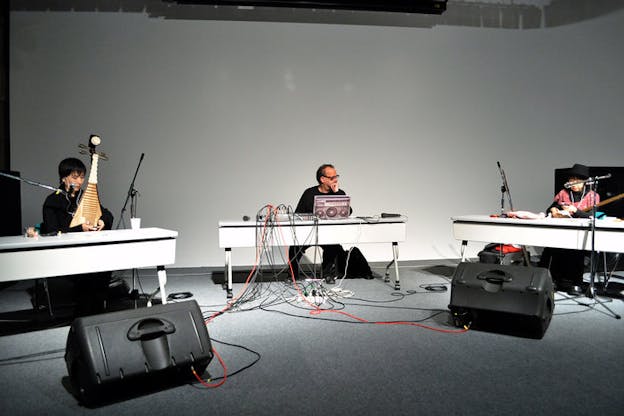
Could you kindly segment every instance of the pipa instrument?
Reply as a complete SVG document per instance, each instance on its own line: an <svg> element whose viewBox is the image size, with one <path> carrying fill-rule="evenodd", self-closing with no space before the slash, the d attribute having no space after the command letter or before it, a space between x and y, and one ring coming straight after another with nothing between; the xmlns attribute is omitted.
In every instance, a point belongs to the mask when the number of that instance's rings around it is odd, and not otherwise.
<svg viewBox="0 0 624 416"><path fill-rule="evenodd" d="M96 146L101 143L100 137L96 135L90 135L89 146L79 145L82 154L90 153L91 157L91 168L89 174L87 188L83 193L76 211L70 224L70 228L86 223L95 227L102 215L101 207L99 199L97 186L98 164L99 159L106 160L107 158L105 154L96 151Z"/></svg>

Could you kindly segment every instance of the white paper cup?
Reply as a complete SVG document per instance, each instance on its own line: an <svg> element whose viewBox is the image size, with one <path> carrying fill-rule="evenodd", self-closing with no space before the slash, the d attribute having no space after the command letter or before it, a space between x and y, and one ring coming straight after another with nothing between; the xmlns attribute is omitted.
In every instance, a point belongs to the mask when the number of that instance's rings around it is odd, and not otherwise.
<svg viewBox="0 0 624 416"><path fill-rule="evenodd" d="M131 227L133 230L140 229L141 227L141 218L132 218L130 219L131 223Z"/></svg>

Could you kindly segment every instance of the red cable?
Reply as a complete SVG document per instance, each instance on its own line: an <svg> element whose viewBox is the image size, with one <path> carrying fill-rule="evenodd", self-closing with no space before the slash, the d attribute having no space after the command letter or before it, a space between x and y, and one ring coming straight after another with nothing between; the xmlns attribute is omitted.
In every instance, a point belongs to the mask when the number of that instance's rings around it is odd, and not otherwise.
<svg viewBox="0 0 624 416"><path fill-rule="evenodd" d="M322 309L318 308L318 309L311 311L310 312L311 315L316 315L322 313L334 313L341 314L363 323L369 323L377 325L401 325L414 326L435 331L439 332L448 333L462 333L468 330L466 327L462 329L450 330L438 328L433 327L418 323L405 321L374 322L369 321L365 319L361 318L343 311L327 309Z"/></svg>
<svg viewBox="0 0 624 416"><path fill-rule="evenodd" d="M199 382L204 386L208 388L215 388L219 387L225 383L227 379L227 368L224 362L221 357L213 347L212 350L214 354L217 358L221 364L224 371L223 379L220 382L213 384L206 383L197 373L193 367L191 367L191 370L194 375Z"/></svg>
<svg viewBox="0 0 624 416"><path fill-rule="evenodd" d="M462 333L468 331L468 326L462 329L452 330L441 329L414 322L401 321L385 322L372 322L349 313L330 309L322 309L317 305L310 302L303 295L294 275L294 271L287 250L286 253L291 277L294 286L299 296L309 305L315 309L310 311L310 315L318 315L322 313L337 313L363 323L371 323L377 325L399 325L414 326L439 332L446 333ZM233 304L242 296L249 284L251 278L259 262L259 256L261 245L256 249L256 258L253 267L246 280L243 288L235 298L228 302L225 308L205 320L206 324L210 323L216 316L220 315L232 307ZM213 384L206 383L197 373L191 366L191 370L196 379L205 387L210 388L216 388L221 386L227 381L227 368L223 360L214 347L211 349L220 363L224 371L223 379L220 382ZM272 205L267 205L267 214L262 229L261 240L264 244L264 240L267 224L273 209ZM278 228L283 242L284 240L281 223L278 220Z"/></svg>
<svg viewBox="0 0 624 416"><path fill-rule="evenodd" d="M466 332L469 328L450 330L432 327L422 324L411 322L402 321L388 322L372 322L348 313L347 312L330 309L322 309L317 305L310 302L307 299L302 293L296 281L290 260L291 259L287 256L293 284L300 298L304 300L309 305L315 309L310 311L310 315L318 315L322 313L335 313L343 315L360 322L365 323L372 323L378 325L401 325L414 326L439 332L446 333L461 333ZM281 224L278 222L278 228L282 237L282 241L285 241L283 236Z"/></svg>
<svg viewBox="0 0 624 416"><path fill-rule="evenodd" d="M303 294L296 280L296 279L289 255L288 249L287 247L285 252L289 267L291 278L293 285L297 292L299 296L299 298L303 300L317 311L320 310L319 306L310 302ZM277 223L279 232L281 237L283 243L285 241L284 236L282 229L281 223L278 221ZM313 312L315 311L310 311Z"/></svg>
<svg viewBox="0 0 624 416"><path fill-rule="evenodd" d="M253 267L246 279L244 286L238 293L234 298L227 302L227 305L221 310L215 313L205 320L206 324L210 323L213 319L222 314L231 308L236 301L244 294L255 271L258 265L261 249L262 246L258 246L256 252L256 256ZM274 208L270 205L267 205L267 214L263 224L261 237L260 241L264 243L264 239L267 225L270 217L271 211Z"/></svg>
<svg viewBox="0 0 624 416"><path fill-rule="evenodd" d="M310 315L317 315L321 313L335 313L343 315L360 322L365 323L373 323L377 325L402 325L415 326L435 331L446 333L461 333L466 332L469 328L465 328L456 330L450 330L433 327L418 323L401 321L391 322L372 322L348 313L347 312L330 309L322 309L317 305L310 302L303 295L296 281L290 260L287 256L293 283L301 299L302 299L314 309L310 311ZM278 221L278 227L281 234L282 232L281 225ZM284 241L283 234L282 235L282 241Z"/></svg>
<svg viewBox="0 0 624 416"><path fill-rule="evenodd" d="M372 322L349 313L330 309L322 309L317 305L310 302L303 294L297 282L287 248L286 255L293 285L299 296L303 300L314 309L310 311L310 315L319 315L322 313L335 313L343 315L362 323L371 323L377 325L399 325L414 326L439 332L446 333L462 333L468 331L467 327L455 330L449 330L437 328L418 323L402 321L386 322ZM231 300L221 311L215 313L204 321L207 325L216 317L227 311L240 298L247 288L259 262L260 253L263 246L258 246L256 252L256 258L252 269L247 277L243 288L236 297ZM222 386L227 381L227 367L218 352L213 348L213 352L220 363L224 371L223 379L219 383L211 384L205 382L197 373L194 368L190 368L197 380L204 386L208 388L214 388ZM267 205L267 214L263 224L260 242L264 243L264 239L268 222L274 209L271 205ZM278 220L277 224L282 240L285 241L281 224Z"/></svg>

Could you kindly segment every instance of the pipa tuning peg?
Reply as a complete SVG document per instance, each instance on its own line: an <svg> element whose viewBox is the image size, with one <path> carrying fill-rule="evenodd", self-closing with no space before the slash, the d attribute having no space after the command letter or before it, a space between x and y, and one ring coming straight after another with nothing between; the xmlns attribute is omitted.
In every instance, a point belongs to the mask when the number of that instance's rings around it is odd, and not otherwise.
<svg viewBox="0 0 624 416"><path fill-rule="evenodd" d="M82 144L78 144L80 154L87 154L92 155L93 153L97 153L99 157L99 159L103 160L107 160L109 159L106 153L102 152L95 152L95 146L87 145L80 143Z"/></svg>

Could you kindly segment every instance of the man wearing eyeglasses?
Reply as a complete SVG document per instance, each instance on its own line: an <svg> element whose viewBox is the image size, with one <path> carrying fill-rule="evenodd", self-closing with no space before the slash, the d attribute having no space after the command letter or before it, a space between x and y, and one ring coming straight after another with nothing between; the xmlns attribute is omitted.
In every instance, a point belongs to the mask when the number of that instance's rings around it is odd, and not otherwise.
<svg viewBox="0 0 624 416"><path fill-rule="evenodd" d="M317 195L346 195L344 190L339 189L338 181L339 177L335 168L332 164L323 164L317 169L316 176L318 184L309 188L304 191L295 209L295 213L312 213L314 209L314 197ZM344 255L345 252L342 246L338 244L331 245L320 245L323 250L322 267L322 277L329 283L335 283L336 272L333 268L339 255ZM295 278L297 278L299 273L299 261L303 253L307 247L301 246L291 246L289 249L289 257Z"/></svg>

